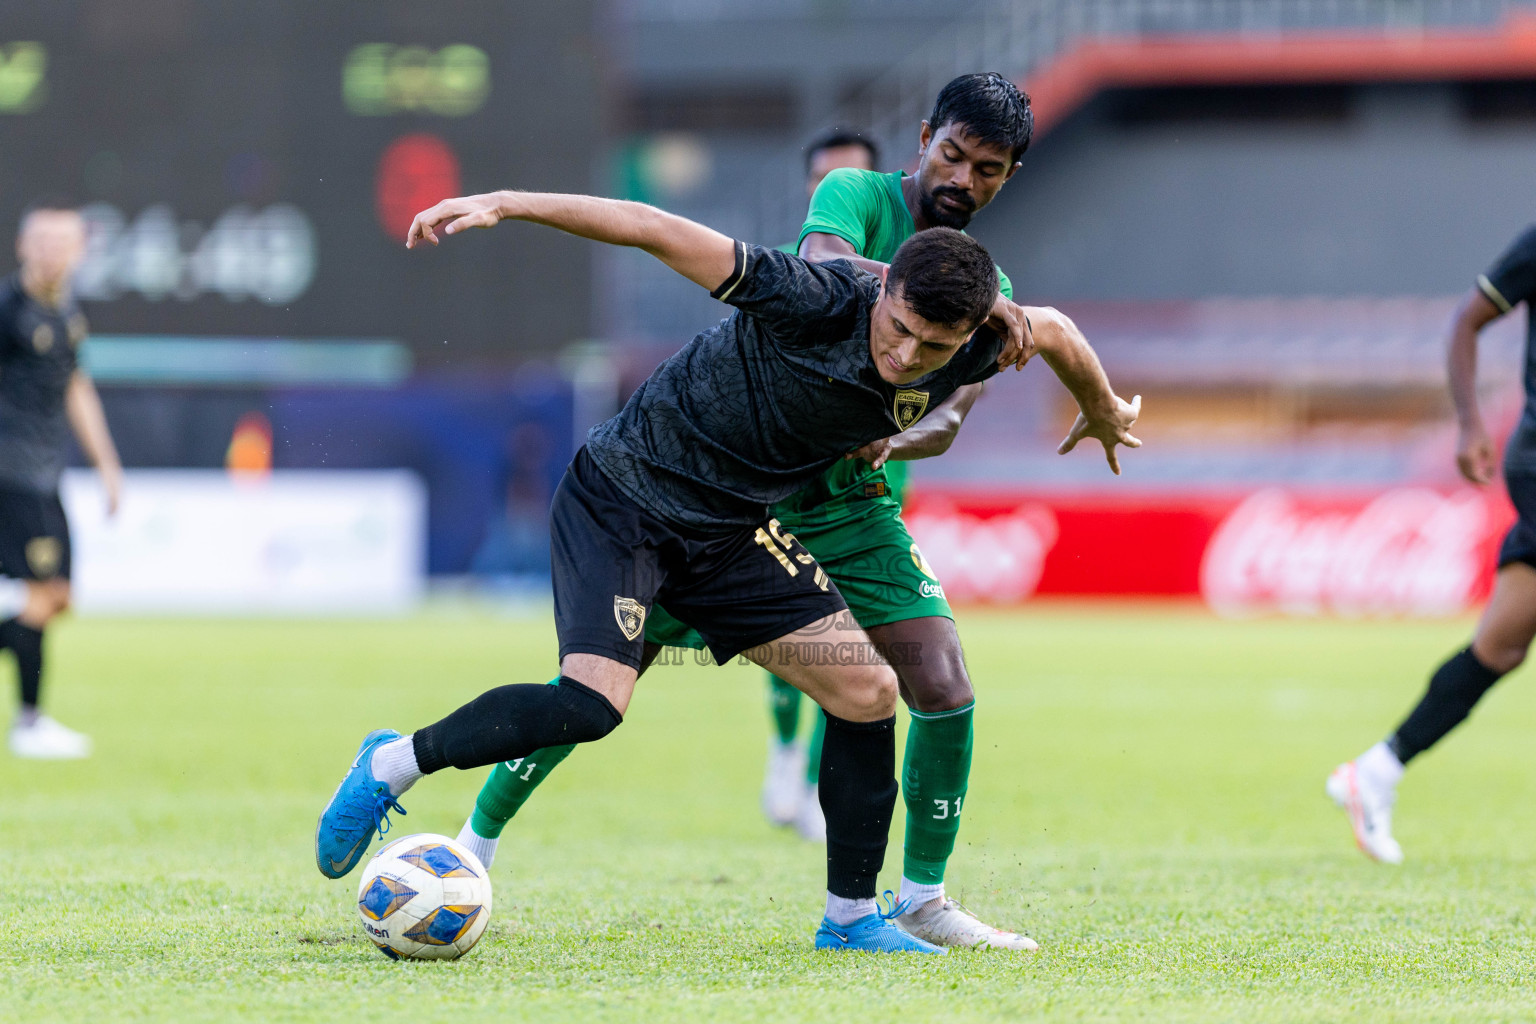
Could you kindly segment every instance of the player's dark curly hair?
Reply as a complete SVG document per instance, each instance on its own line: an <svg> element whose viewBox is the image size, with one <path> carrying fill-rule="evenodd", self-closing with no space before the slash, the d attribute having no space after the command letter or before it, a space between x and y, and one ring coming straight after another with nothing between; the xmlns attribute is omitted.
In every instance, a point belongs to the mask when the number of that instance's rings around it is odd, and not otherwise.
<svg viewBox="0 0 1536 1024"><path fill-rule="evenodd" d="M869 154L871 167L879 168L879 151L875 142L855 130L845 127L834 127L815 137L805 150L806 172L810 172L812 162L816 154L824 150L849 146L862 146Z"/></svg>
<svg viewBox="0 0 1536 1024"><path fill-rule="evenodd" d="M1004 76L995 72L962 75L950 81L940 92L927 124L936 132L948 124L958 124L966 129L965 134L977 137L987 143L1009 148L1016 163L1028 148L1033 134L1033 117L1029 98Z"/></svg>
<svg viewBox="0 0 1536 1024"><path fill-rule="evenodd" d="M995 264L985 248L978 242L960 231L945 227L936 227L915 233L902 244L892 259L886 279L886 287L899 294L910 308L925 320L953 329L974 329L986 319L999 291L999 281Z"/></svg>

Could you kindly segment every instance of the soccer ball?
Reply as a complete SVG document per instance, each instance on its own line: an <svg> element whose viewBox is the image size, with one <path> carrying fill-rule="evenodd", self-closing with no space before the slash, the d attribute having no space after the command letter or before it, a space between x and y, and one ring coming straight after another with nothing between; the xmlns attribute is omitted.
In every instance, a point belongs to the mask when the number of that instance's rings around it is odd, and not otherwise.
<svg viewBox="0 0 1536 1024"><path fill-rule="evenodd" d="M475 855L454 840L435 834L417 834L395 840L380 850L368 863L359 884L358 908L365 934L391 959L454 959L469 951L484 934L492 909L492 893L487 871Z"/></svg>

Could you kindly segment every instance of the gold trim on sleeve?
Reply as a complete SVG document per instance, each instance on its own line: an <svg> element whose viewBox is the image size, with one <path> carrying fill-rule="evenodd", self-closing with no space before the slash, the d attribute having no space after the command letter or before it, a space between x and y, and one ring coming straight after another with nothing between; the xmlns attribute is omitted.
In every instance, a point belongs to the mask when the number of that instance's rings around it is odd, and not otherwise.
<svg viewBox="0 0 1536 1024"><path fill-rule="evenodd" d="M1486 275L1479 275L1476 282L1479 289L1503 314L1511 311L1513 307Z"/></svg>

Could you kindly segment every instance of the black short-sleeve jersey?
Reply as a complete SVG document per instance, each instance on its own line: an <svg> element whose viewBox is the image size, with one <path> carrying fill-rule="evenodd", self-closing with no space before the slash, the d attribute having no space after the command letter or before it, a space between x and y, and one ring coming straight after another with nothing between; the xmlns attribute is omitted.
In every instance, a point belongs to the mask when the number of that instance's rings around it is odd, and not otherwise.
<svg viewBox="0 0 1536 1024"><path fill-rule="evenodd" d="M1480 291L1502 312L1507 313L1522 302L1527 303L1527 336L1524 371L1525 405L1521 418L1506 449L1505 460L1506 471L1536 474L1536 321L1530 317L1529 304L1536 295L1536 225L1526 229L1477 282Z"/></svg>
<svg viewBox="0 0 1536 1024"><path fill-rule="evenodd" d="M65 406L66 389L77 366L77 349L89 330L84 316L72 299L56 310L36 300L25 292L16 273L0 282L0 487L44 493L55 492L70 449Z"/></svg>
<svg viewBox="0 0 1536 1024"><path fill-rule="evenodd" d="M963 385L983 380L995 373L1003 339L982 327L944 367L908 385L890 385L880 377L869 351L870 313L879 294L879 280L844 260L811 265L795 255L738 242L736 271L713 295L737 308L732 315L701 334L657 368L635 392L618 415L592 429L586 442L593 459L614 483L648 512L699 530L726 529L763 522L768 506L799 491L850 450L905 429Z"/></svg>

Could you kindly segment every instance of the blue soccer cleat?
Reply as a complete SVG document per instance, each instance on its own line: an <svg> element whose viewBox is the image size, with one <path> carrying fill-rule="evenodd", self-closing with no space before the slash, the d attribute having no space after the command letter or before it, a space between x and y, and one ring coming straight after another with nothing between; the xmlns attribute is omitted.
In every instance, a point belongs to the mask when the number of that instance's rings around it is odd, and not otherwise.
<svg viewBox="0 0 1536 1024"><path fill-rule="evenodd" d="M386 784L376 779L371 770L372 753L382 744L400 738L400 733L385 729L369 733L365 738L352 765L322 813L317 826L315 838L316 861L320 871L329 878L340 878L347 874L365 854L375 829L382 838L389 828L388 812L392 810L404 815L405 811L394 798Z"/></svg>
<svg viewBox="0 0 1536 1024"><path fill-rule="evenodd" d="M909 934L896 926L892 920L909 909L909 901L896 902L893 893L887 890L888 909L861 918L848 925L835 925L825 917L815 935L815 948L826 950L864 951L884 953L911 952L945 955L947 950Z"/></svg>

